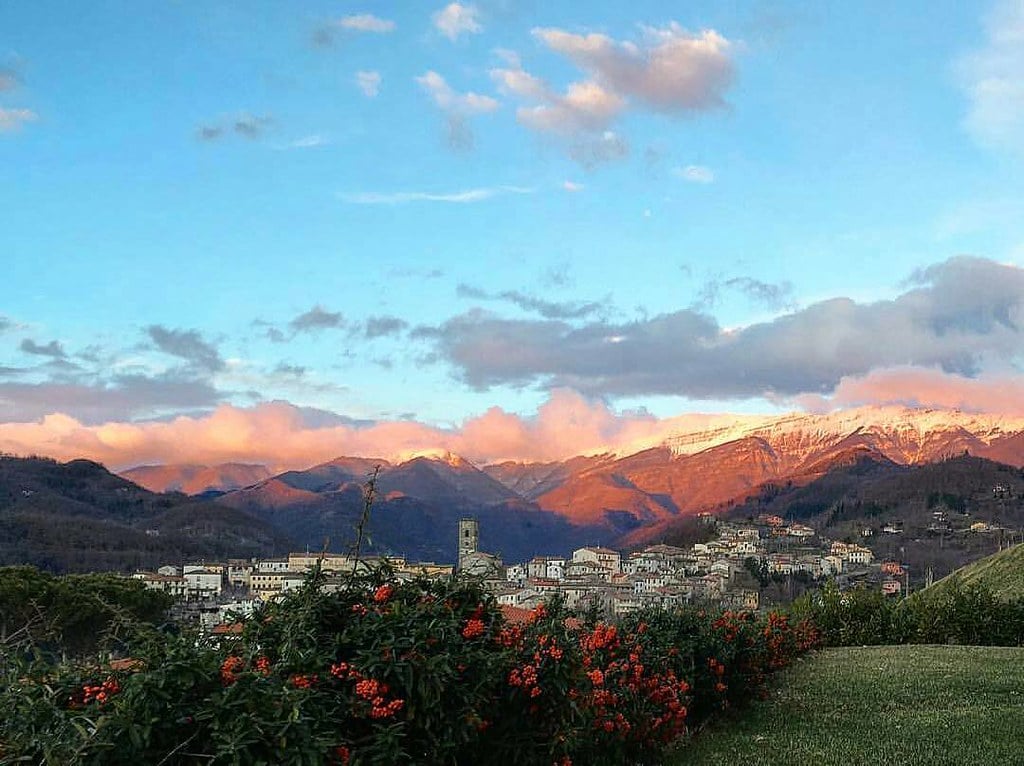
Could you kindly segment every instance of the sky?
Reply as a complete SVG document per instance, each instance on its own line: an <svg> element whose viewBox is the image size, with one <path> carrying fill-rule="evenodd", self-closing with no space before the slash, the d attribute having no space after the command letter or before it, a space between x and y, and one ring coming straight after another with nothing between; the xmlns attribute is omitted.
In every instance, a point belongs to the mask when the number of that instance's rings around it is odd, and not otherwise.
<svg viewBox="0 0 1024 766"><path fill-rule="evenodd" d="M297 468L342 453L393 455L434 446L457 446L475 460L554 459L669 430L704 413L767 414L889 404L1021 413L1024 397L1024 0L978 3L560 2L481 0L477 2L64 2L0 3L0 451L100 458L116 468L147 462L250 460Z"/></svg>

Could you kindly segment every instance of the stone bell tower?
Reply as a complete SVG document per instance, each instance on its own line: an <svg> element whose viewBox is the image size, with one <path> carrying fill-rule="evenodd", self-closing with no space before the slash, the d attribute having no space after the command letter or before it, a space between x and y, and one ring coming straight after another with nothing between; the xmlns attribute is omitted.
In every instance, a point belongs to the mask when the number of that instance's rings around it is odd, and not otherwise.
<svg viewBox="0 0 1024 766"><path fill-rule="evenodd" d="M464 560L466 556L476 553L479 548L479 523L476 519L468 518L463 518L459 520L458 533L458 568L462 570Z"/></svg>

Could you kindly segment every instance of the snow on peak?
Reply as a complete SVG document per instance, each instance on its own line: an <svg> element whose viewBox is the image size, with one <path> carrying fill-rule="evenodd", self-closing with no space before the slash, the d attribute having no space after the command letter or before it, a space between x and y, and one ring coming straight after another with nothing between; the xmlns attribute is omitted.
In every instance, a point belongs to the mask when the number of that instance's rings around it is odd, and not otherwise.
<svg viewBox="0 0 1024 766"><path fill-rule="evenodd" d="M677 432L664 440L663 445L671 450L675 456L689 455L736 440L755 437L762 438L774 445L785 444L789 449L798 451L828 442L835 442L858 433L872 434L889 440L921 442L930 434L961 430L985 444L1001 436L1024 431L1024 419L980 413L895 406L869 406L823 414L793 413L776 416L738 416L709 428Z"/></svg>
<svg viewBox="0 0 1024 766"><path fill-rule="evenodd" d="M457 454L443 448L431 448L412 451L402 454L401 457L401 462L407 462L417 458L422 458L442 462L454 468L463 468L470 465L469 461Z"/></svg>

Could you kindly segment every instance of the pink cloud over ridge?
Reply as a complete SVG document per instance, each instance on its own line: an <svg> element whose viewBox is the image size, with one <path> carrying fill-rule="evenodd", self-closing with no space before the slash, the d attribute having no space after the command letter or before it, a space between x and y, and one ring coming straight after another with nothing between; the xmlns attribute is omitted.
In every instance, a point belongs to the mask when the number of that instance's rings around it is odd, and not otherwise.
<svg viewBox="0 0 1024 766"><path fill-rule="evenodd" d="M844 376L830 396L806 395L795 397L794 401L802 407L815 412L867 405L895 405L1011 415L1024 415L1024 376L1008 374L1001 375L991 374L972 378L945 372L941 370L909 366L875 369L864 376Z"/></svg>
<svg viewBox="0 0 1024 766"><path fill-rule="evenodd" d="M569 389L557 389L533 416L522 416L494 407L449 429L407 420L381 421L368 425L310 423L300 407L281 401L246 407L223 405L203 416L181 416L169 421L117 422L88 425L58 412L34 422L0 424L0 450L16 454L42 454L63 460L84 457L97 460L118 471L141 464L250 462L265 464L275 470L300 469L343 455L374 456L394 461L444 448L480 464L502 461L554 461L578 455L614 452L622 455L659 445L669 436L715 430L725 439L739 427L756 427L780 417L768 415L689 414L666 418L635 412L618 413L603 401L591 399ZM900 367L877 370L864 376L844 378L831 397L805 395L788 401L812 413L863 406L898 405L1024 416L1024 377L1011 375L969 378L926 368Z"/></svg>
<svg viewBox="0 0 1024 766"><path fill-rule="evenodd" d="M117 470L148 463L183 463L260 462L277 469L302 468L342 455L378 456L392 461L443 447L479 463L503 460L554 460L580 454L594 454L616 449L619 445L656 443L685 422L704 422L708 416L685 416L681 419L659 419L643 414L616 414L607 405L568 390L556 390L531 418L519 416L494 407L454 428L442 428L411 421L383 421L370 425L309 425L300 408L286 402L269 402L246 408L225 404L205 416L181 416L169 421L119 422L87 425L58 412L33 423L0 423L0 450L17 454L42 454L65 460L80 457L95 459Z"/></svg>

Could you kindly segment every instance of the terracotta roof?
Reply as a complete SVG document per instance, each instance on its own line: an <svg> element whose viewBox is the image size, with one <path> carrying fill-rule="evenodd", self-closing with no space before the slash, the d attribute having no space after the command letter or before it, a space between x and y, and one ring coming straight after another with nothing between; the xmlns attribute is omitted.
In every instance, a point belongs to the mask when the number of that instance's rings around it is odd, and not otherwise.
<svg viewBox="0 0 1024 766"><path fill-rule="evenodd" d="M110 661L109 666L113 671L134 670L138 670L142 668L143 664L141 660L130 658L123 658L121 659L115 659Z"/></svg>
<svg viewBox="0 0 1024 766"><path fill-rule="evenodd" d="M501 611L506 622L513 625L526 625L533 621L533 610L523 608L510 605L501 605ZM580 620L574 617L567 617L565 620L565 626L573 630L580 628L582 624Z"/></svg>

